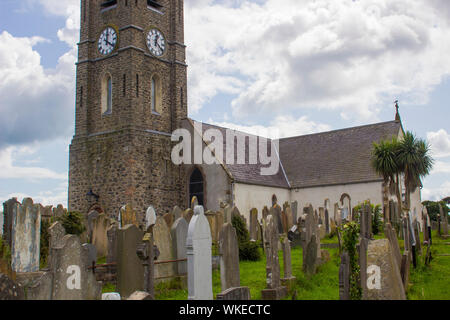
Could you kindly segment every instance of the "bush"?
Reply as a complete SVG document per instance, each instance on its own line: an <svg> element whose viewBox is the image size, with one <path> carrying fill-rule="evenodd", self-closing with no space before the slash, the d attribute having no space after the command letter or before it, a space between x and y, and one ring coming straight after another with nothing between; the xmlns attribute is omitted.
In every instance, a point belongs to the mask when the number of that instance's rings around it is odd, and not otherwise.
<svg viewBox="0 0 450 320"><path fill-rule="evenodd" d="M60 221L65 230L67 234L70 234L80 236L86 229L84 223L84 218L82 214L78 212L68 212L56 220Z"/></svg>
<svg viewBox="0 0 450 320"><path fill-rule="evenodd" d="M430 218L430 220L437 221L437 215L440 214L439 203L442 206L444 214L445 214L446 212L447 216L450 210L444 201L437 202L431 201L425 201L421 203L425 206L426 206L428 214Z"/></svg>
<svg viewBox="0 0 450 320"><path fill-rule="evenodd" d="M247 260L248 261L257 261L261 259L261 253L260 255L259 245L255 242L250 241L250 237L249 232L246 226L246 224L243 218L237 215L232 218L232 224L236 231L238 240L239 248L239 257L241 261Z"/></svg>
<svg viewBox="0 0 450 320"><path fill-rule="evenodd" d="M372 231L373 235L377 235L382 229L381 212L381 205L376 205L372 210L372 216L373 220L372 221Z"/></svg>
<svg viewBox="0 0 450 320"><path fill-rule="evenodd" d="M358 261L358 254L356 248L359 239L360 227L358 223L354 221L352 221L343 225L341 231L343 235L343 244L344 250L348 252L350 260L350 300L361 300L362 296L362 290L360 284L360 267Z"/></svg>

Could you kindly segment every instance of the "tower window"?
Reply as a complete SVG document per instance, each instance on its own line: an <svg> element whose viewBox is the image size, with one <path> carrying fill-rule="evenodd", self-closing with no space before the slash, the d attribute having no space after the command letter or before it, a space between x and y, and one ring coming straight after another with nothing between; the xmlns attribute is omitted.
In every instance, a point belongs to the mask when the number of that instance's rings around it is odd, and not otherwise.
<svg viewBox="0 0 450 320"><path fill-rule="evenodd" d="M161 90L160 79L157 75L153 75L151 79L150 88L151 97L150 98L150 103L151 111L152 113L161 114L162 110L161 105Z"/></svg>
<svg viewBox="0 0 450 320"><path fill-rule="evenodd" d="M191 199L195 196L197 197L199 205L204 205L204 181L203 176L201 172L198 168L195 168L190 177L189 182L189 199Z"/></svg>
<svg viewBox="0 0 450 320"><path fill-rule="evenodd" d="M101 4L101 8L103 9L112 7L117 5L117 0L107 0L109 1L105 1Z"/></svg>
<svg viewBox="0 0 450 320"><path fill-rule="evenodd" d="M112 92L113 88L112 79L111 75L107 74L102 82L102 91L101 104L101 108L102 114L111 114L112 112Z"/></svg>

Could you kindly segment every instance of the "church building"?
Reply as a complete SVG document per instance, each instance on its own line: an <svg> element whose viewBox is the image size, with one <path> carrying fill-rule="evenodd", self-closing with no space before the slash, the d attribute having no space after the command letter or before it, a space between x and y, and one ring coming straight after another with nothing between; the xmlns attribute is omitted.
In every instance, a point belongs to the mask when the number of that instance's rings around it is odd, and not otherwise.
<svg viewBox="0 0 450 320"><path fill-rule="evenodd" d="M184 43L184 25L183 0L81 0L81 25L77 71L75 135L70 146L69 181L69 210L87 213L94 208L116 217L122 205L131 204L142 218L147 207L152 205L159 215L171 211L174 206L188 208L191 196L196 196L206 210L219 211L221 203L228 203L236 206L248 220L250 208L257 208L260 213L264 206L271 206L273 195L279 204L297 201L299 209L310 202L315 208L324 207L331 212L336 202L342 207L344 215L349 213L352 207L368 199L374 204L383 204L383 178L376 174L370 163L373 142L404 135L399 114L391 121L315 134L279 139L279 151L269 147L272 156L276 156L280 166L275 174L262 175L263 162L249 163L250 154L246 154L244 164L226 163L225 156L213 164L174 164L171 157L173 148L179 143L172 140L172 132L183 127L207 149L212 142L204 137L205 130L212 129L226 137L227 129L203 123L197 131L199 123L188 117L186 47ZM422 210L419 188L411 197L411 210L420 214ZM236 141L244 135L243 144L248 151L253 136L234 131ZM223 139L224 151L228 141Z"/></svg>

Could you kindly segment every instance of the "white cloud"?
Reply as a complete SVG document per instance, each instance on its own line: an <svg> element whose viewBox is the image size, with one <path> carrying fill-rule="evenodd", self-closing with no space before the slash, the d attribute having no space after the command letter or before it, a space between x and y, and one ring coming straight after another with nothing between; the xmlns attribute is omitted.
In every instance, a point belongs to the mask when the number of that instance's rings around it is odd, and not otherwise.
<svg viewBox="0 0 450 320"><path fill-rule="evenodd" d="M422 201L428 200L433 201L439 201L446 197L450 196L450 181L446 181L438 187L434 188L423 188L421 192L422 197Z"/></svg>
<svg viewBox="0 0 450 320"><path fill-rule="evenodd" d="M229 122L216 122L210 118L208 123L215 125L228 128L239 131L264 137L275 139L295 136L326 131L331 129L329 125L317 123L308 119L306 116L296 119L290 116L277 116L268 126L256 125L241 125Z"/></svg>
<svg viewBox="0 0 450 320"><path fill-rule="evenodd" d="M0 179L22 179L30 181L34 181L44 179L67 180L67 173L58 173L46 168L38 167L28 167L18 166L14 164L16 157L26 154L28 155L36 153L36 149L28 146L26 147L9 147L0 151Z"/></svg>
<svg viewBox="0 0 450 320"><path fill-rule="evenodd" d="M431 174L444 173L450 173L450 162L438 161L436 161L433 166L433 168L431 172Z"/></svg>
<svg viewBox="0 0 450 320"><path fill-rule="evenodd" d="M427 139L430 144L433 157L439 158L444 157L449 157L450 155L450 136L445 129L441 129L435 132L428 132L427 135Z"/></svg>
<svg viewBox="0 0 450 320"><path fill-rule="evenodd" d="M63 188L59 187L52 190L39 192L35 194L19 193L11 193L7 195L0 198L3 199L2 202L12 198L16 198L21 204L24 198L32 198L34 203L39 203L43 205L43 206L47 206L51 205L55 207L59 204L62 204L67 209L67 202L68 196L67 189L67 185Z"/></svg>
<svg viewBox="0 0 450 320"><path fill-rule="evenodd" d="M432 7L427 0L329 1L268 0L260 4L249 1L186 1L186 41L188 45L189 83L189 108L194 114L217 93L223 92L237 95L232 104L234 117L245 117L260 112L284 113L288 110L311 107L338 110L344 118L369 120L374 118L385 105L391 107L392 102L400 93L410 100L401 102L405 106L408 102L427 103L429 93L450 71L450 56L445 53L450 51L450 28L445 15L437 10L443 4L435 0Z"/></svg>

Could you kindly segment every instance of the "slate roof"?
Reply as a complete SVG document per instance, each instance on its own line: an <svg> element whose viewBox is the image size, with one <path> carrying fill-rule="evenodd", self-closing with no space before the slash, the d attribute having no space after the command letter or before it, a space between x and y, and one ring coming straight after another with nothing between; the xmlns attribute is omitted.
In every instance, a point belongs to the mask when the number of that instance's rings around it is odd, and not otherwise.
<svg viewBox="0 0 450 320"><path fill-rule="evenodd" d="M289 188L289 184L280 165L277 174L273 175L261 175L260 171L262 167L268 167L268 165L262 165L258 158L257 164L248 164L249 139L247 137L245 141L246 159L246 164L237 164L237 144L235 147L235 164L226 164L226 168L233 177L234 181L244 183L251 184L274 187ZM203 132L209 129L217 129L222 132L224 150L222 163L225 163L226 155L225 157L226 143L226 132L227 128L217 126L205 123L202 123ZM231 130L238 135L255 136L235 130ZM270 147L268 149L270 152ZM277 157L279 159L278 154Z"/></svg>
<svg viewBox="0 0 450 320"><path fill-rule="evenodd" d="M302 188L318 186L346 184L375 181L382 181L382 178L373 169L370 162L373 142L378 142L383 139L388 139L398 135L401 129L401 123L394 121L380 123L302 136L280 139L280 155L283 165L292 188Z"/></svg>
<svg viewBox="0 0 450 320"><path fill-rule="evenodd" d="M289 188L302 188L331 185L336 185L377 181L382 181L371 166L370 161L373 142L378 142L383 139L388 139L399 134L402 123L394 121L380 123L314 134L280 139L279 144L279 156L281 160L279 169L276 175L264 176L260 174L260 169L267 166L260 163L258 158L258 164L254 165L246 164L226 164L226 168L236 182L274 187ZM204 123L202 123L203 132L211 128L220 130L224 138L224 159L225 161L226 138L226 128ZM249 135L235 130L236 134ZM246 150L248 150L248 139L246 139ZM248 163L248 154L245 161Z"/></svg>

